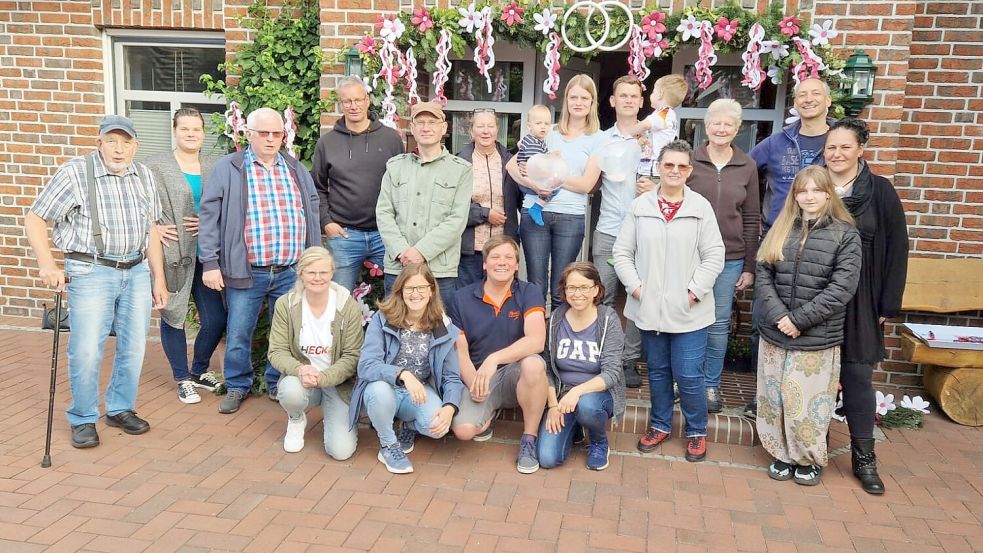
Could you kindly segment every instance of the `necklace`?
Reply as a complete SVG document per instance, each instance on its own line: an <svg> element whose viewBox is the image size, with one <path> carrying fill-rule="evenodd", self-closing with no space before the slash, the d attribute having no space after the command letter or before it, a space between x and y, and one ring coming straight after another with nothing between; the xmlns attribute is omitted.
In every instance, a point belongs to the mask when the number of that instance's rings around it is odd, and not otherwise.
<svg viewBox="0 0 983 553"><path fill-rule="evenodd" d="M855 181L859 176L859 170L857 174L843 185L835 185L834 190L838 197L842 198L846 196Z"/></svg>

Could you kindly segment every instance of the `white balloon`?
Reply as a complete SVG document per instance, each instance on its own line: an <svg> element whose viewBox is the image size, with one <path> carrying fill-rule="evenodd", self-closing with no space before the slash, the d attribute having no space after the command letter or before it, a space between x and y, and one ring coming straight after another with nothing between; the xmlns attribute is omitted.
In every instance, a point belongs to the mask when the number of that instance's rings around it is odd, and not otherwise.
<svg viewBox="0 0 983 553"><path fill-rule="evenodd" d="M569 175L569 169L566 163L561 157L544 154L534 154L526 163L526 168L527 176L540 188L544 190L551 191L560 188L564 181Z"/></svg>
<svg viewBox="0 0 983 553"><path fill-rule="evenodd" d="M615 182L634 181L638 166L642 156L642 150L635 140L622 140L611 144L605 148L600 160L600 168L606 174L607 178Z"/></svg>

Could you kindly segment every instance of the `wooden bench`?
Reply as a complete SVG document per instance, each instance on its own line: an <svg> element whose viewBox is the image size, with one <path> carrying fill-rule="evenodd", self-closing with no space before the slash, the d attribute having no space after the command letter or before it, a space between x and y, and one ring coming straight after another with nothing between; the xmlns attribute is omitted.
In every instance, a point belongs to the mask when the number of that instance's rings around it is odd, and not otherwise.
<svg viewBox="0 0 983 553"><path fill-rule="evenodd" d="M930 347L906 330L902 334L902 351L909 361L924 364L924 386L936 400L940 408L953 420L961 424L973 426L983 426L983 351ZM983 259L909 258L906 286L902 304L902 310L945 314L969 311L983 310Z"/></svg>

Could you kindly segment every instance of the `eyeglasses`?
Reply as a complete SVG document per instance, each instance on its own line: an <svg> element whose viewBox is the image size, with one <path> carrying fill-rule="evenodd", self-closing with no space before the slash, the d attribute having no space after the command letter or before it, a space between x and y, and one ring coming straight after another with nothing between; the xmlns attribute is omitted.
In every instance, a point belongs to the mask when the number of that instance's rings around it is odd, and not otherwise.
<svg viewBox="0 0 983 553"><path fill-rule="evenodd" d="M363 98L348 99L344 100L340 100L339 103L342 107L350 107L358 105L358 106L362 105L368 101L368 97L361 97Z"/></svg>
<svg viewBox="0 0 983 553"><path fill-rule="evenodd" d="M586 295L597 286L595 285L585 285L581 286L565 286L564 290L566 294L570 296L577 295Z"/></svg>
<svg viewBox="0 0 983 553"><path fill-rule="evenodd" d="M407 286L402 289L402 294L423 294L427 293L431 291L431 285L423 285L421 286Z"/></svg>
<svg viewBox="0 0 983 553"><path fill-rule="evenodd" d="M687 171L691 169L691 165L685 164L663 163L661 165L667 172L671 172L677 169L679 172L683 172Z"/></svg>
<svg viewBox="0 0 983 553"><path fill-rule="evenodd" d="M304 276L309 278L313 278L318 277L324 279L330 279L332 275L332 271L303 271Z"/></svg>
<svg viewBox="0 0 983 553"><path fill-rule="evenodd" d="M254 133L262 138L266 138L271 137L275 139L283 138L284 131L273 131L250 129L246 129L250 132Z"/></svg>

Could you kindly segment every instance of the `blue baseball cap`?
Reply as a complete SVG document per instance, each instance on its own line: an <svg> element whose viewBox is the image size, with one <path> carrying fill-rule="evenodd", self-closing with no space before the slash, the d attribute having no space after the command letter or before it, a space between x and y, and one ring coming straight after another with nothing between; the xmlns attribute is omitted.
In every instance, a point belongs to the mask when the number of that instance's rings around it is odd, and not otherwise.
<svg viewBox="0 0 983 553"><path fill-rule="evenodd" d="M119 130L124 132L133 138L137 138L137 134L133 123L129 118L118 115L106 115L100 123L99 130L100 136L104 135L113 130Z"/></svg>

